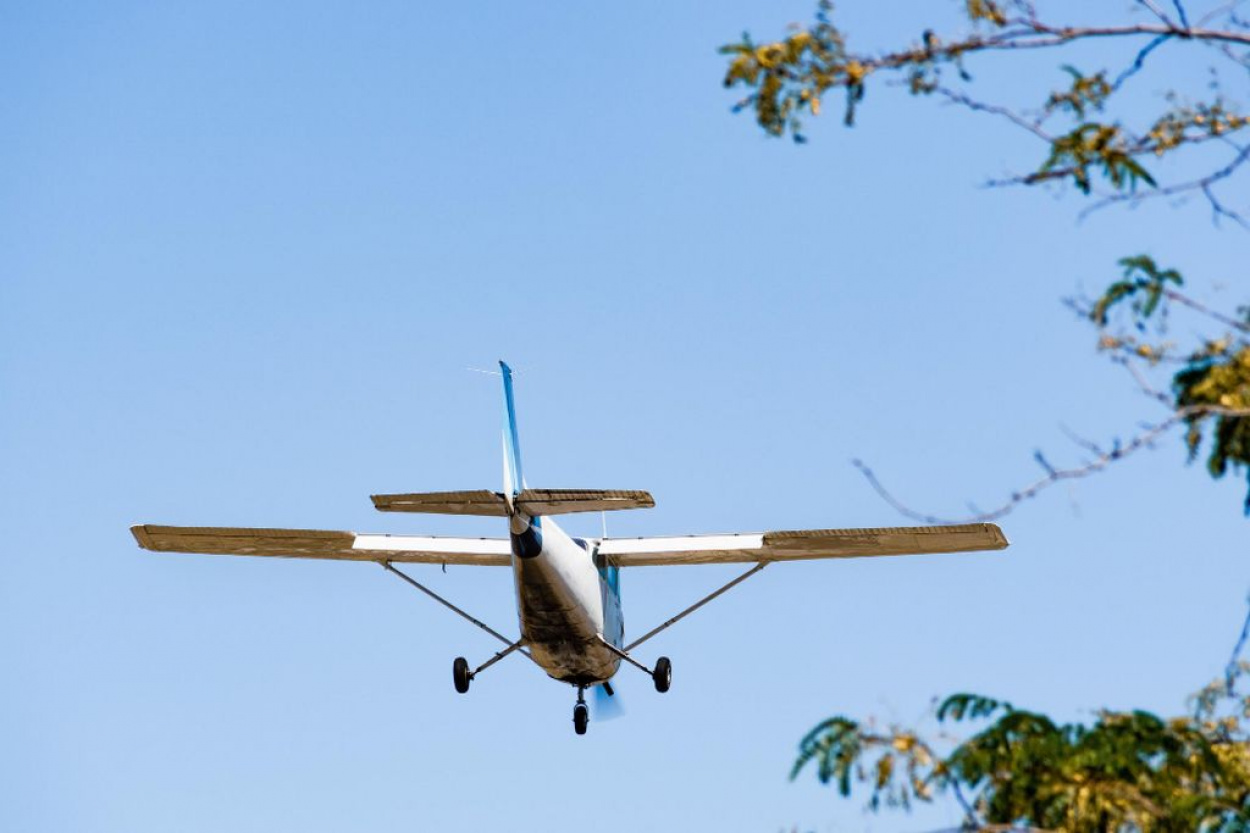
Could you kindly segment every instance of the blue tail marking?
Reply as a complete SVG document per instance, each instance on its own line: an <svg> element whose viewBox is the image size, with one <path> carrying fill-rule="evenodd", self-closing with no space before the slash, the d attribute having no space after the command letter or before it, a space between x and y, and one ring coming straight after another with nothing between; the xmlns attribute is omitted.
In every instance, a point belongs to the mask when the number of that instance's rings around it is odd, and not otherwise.
<svg viewBox="0 0 1250 833"><path fill-rule="evenodd" d="M504 430L503 428L505 479L504 486L514 496L524 488L519 441L516 418L511 369L502 359L499 363L502 372L504 389Z"/></svg>
<svg viewBox="0 0 1250 833"><path fill-rule="evenodd" d="M525 486L522 470L520 449L516 419L511 369L505 362L499 361L504 387L504 419L503 434L504 456L504 489L514 496L521 492ZM522 559L537 557L542 551L542 535L541 518L530 518L523 531L519 531L515 525L510 526L511 549L514 555Z"/></svg>

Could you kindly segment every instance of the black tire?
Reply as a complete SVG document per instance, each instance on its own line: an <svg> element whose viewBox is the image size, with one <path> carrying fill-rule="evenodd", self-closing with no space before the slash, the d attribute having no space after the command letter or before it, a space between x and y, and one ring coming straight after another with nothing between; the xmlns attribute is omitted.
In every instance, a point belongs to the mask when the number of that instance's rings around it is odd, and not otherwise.
<svg viewBox="0 0 1250 833"><path fill-rule="evenodd" d="M672 665L670 659L666 657L660 657L656 662L655 668L652 676L657 692L664 693L670 689L672 677Z"/></svg>
<svg viewBox="0 0 1250 833"><path fill-rule="evenodd" d="M471 676L469 666L467 660L462 657L458 657L454 660L453 667L453 680L455 688L457 692L463 694L468 692L471 681Z"/></svg>
<svg viewBox="0 0 1250 833"><path fill-rule="evenodd" d="M586 734L589 721L589 712L587 707L584 703L580 703L575 706L573 717L573 721L576 734L582 735Z"/></svg>

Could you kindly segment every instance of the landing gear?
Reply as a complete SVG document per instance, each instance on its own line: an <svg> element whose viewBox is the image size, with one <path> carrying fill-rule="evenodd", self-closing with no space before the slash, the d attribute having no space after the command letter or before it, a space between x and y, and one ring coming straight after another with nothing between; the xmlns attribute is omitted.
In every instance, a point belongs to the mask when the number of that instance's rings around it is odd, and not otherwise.
<svg viewBox="0 0 1250 833"><path fill-rule="evenodd" d="M672 666L670 658L661 656L656 662L652 675L653 681L657 692L664 693L668 691L671 685L672 673Z"/></svg>
<svg viewBox="0 0 1250 833"><path fill-rule="evenodd" d="M579 735L585 735L587 730L589 721L589 711L584 699L584 687L578 686L578 700L574 707L573 718L575 733Z"/></svg>
<svg viewBox="0 0 1250 833"><path fill-rule="evenodd" d="M589 714L588 707L583 703L578 703L574 709L573 721L576 734L581 735L586 734L589 720Z"/></svg>
<svg viewBox="0 0 1250 833"><path fill-rule="evenodd" d="M652 677L657 692L663 693L668 691L671 685L672 671L672 664L670 659L662 656L657 660L654 669L649 668L634 658L625 650L614 645L601 637L599 637L601 644L615 655Z"/></svg>
<svg viewBox="0 0 1250 833"><path fill-rule="evenodd" d="M457 692L463 694L468 692L472 678L468 662L464 657L458 657L454 660L453 667L453 680L455 688Z"/></svg>

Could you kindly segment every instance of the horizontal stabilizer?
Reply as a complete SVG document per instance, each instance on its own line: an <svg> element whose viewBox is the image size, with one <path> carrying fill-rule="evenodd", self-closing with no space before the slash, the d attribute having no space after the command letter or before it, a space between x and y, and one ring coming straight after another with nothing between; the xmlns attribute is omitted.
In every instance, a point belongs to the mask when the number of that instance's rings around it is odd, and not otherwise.
<svg viewBox="0 0 1250 833"><path fill-rule="evenodd" d="M532 517L654 507L654 501L649 492L637 490L570 490L524 489L515 496L515 504L518 510ZM485 490L402 494L371 496L378 511L508 517L508 501L502 494Z"/></svg>
<svg viewBox="0 0 1250 833"><path fill-rule="evenodd" d="M531 516L540 516L646 508L654 508L654 500L648 492L639 490L565 490L525 489L517 495L516 502L519 509Z"/></svg>
<svg viewBox="0 0 1250 833"><path fill-rule="evenodd" d="M136 525L130 529L141 547L150 551L362 561L490 566L506 566L512 563L508 539L365 534L341 531L286 529L185 527Z"/></svg>
<svg viewBox="0 0 1250 833"><path fill-rule="evenodd" d="M486 490L460 491L382 495L370 496L378 511L461 515L507 517L509 513L507 502L501 494Z"/></svg>

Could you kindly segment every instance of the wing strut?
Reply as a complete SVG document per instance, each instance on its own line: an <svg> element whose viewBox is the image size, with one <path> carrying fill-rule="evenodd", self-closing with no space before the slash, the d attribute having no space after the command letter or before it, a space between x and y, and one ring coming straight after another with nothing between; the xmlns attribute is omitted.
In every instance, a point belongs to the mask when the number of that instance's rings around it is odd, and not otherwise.
<svg viewBox="0 0 1250 833"><path fill-rule="evenodd" d="M472 680L480 673L513 653L518 652L532 660L530 652L524 648L525 642L524 637L515 641L509 639L396 568L388 561L379 561L380 566L500 641L507 647L497 652L488 660L472 671L463 657L457 658L453 665L456 688L461 694L466 693Z"/></svg>
<svg viewBox="0 0 1250 833"><path fill-rule="evenodd" d="M624 647L623 652L627 653L678 622L690 614L762 570L772 562L760 561L749 570L693 604L639 638ZM624 657L632 663L638 665L632 658Z"/></svg>
<svg viewBox="0 0 1250 833"><path fill-rule="evenodd" d="M517 648L520 643L509 639L458 607L443 598L409 576L395 568L389 561L380 561L379 564L385 569L478 627L509 647L508 653Z"/></svg>

